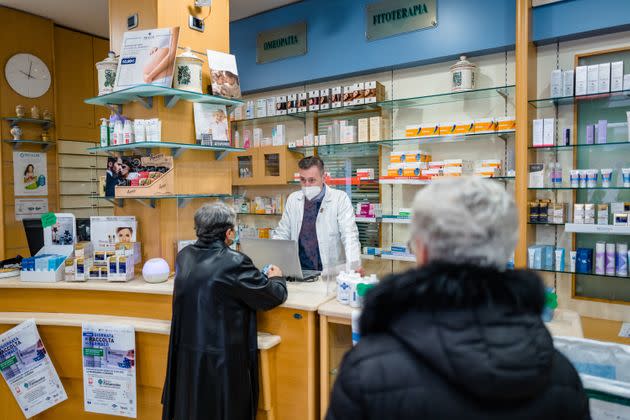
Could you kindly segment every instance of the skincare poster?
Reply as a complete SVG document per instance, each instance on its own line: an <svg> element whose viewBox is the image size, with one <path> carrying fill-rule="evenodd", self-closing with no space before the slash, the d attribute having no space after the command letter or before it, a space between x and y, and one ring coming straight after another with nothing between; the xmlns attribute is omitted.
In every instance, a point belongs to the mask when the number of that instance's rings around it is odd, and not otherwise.
<svg viewBox="0 0 630 420"><path fill-rule="evenodd" d="M209 146L222 146L229 145L228 122L226 106L201 103L194 103L194 116L195 130L197 143Z"/></svg>
<svg viewBox="0 0 630 420"><path fill-rule="evenodd" d="M119 90L143 84L149 84L171 88L179 33L179 27L168 28L125 32L122 45L114 90Z"/></svg>
<svg viewBox="0 0 630 420"><path fill-rule="evenodd" d="M132 326L123 325L92 323L82 323L82 349L84 396L84 410L88 412L136 418L137 407L136 394L135 343L135 332Z"/></svg>
<svg viewBox="0 0 630 420"><path fill-rule="evenodd" d="M34 218L39 218L43 214L48 212L48 198L36 198L34 199L15 199L15 217L16 221L21 221L25 219Z"/></svg>
<svg viewBox="0 0 630 420"><path fill-rule="evenodd" d="M241 94L240 83L238 75L236 60L235 56L217 51L207 50L208 59L208 63L211 73L212 94L230 98L240 98Z"/></svg>
<svg viewBox="0 0 630 420"><path fill-rule="evenodd" d="M137 228L137 224L135 216L94 216L90 218L91 240L95 251L111 251L115 250L115 244L123 242L136 242Z"/></svg>
<svg viewBox="0 0 630 420"><path fill-rule="evenodd" d="M39 334L34 319L29 319L0 335L0 370L2 375L26 418L30 418L67 399L66 392L50 359Z"/></svg>
<svg viewBox="0 0 630 420"><path fill-rule="evenodd" d="M44 245L68 245L73 246L76 242L76 219L74 215L70 213L55 213L56 221L53 225L45 227L43 230L44 238Z"/></svg>
<svg viewBox="0 0 630 420"><path fill-rule="evenodd" d="M15 151L13 155L14 181L14 196L44 196L48 195L47 178L47 160L46 153L41 153L21 152Z"/></svg>

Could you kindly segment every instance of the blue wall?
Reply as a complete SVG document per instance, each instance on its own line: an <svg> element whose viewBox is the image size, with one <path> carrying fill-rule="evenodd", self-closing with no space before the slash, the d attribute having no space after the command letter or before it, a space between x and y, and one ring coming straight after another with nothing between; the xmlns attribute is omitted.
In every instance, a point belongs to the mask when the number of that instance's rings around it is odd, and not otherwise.
<svg viewBox="0 0 630 420"><path fill-rule="evenodd" d="M230 31L231 53L236 54L242 90L247 92L371 71L387 68L452 59L463 53L472 55L492 51L512 49L515 43L515 9L513 0L438 0L438 24L436 28L413 32L369 42L365 38L365 6L375 0L306 0L301 2L231 23ZM308 51L306 55L260 65L256 64L256 37L259 32L307 20L307 35Z"/></svg>
<svg viewBox="0 0 630 420"><path fill-rule="evenodd" d="M539 44L561 40L576 38L587 35L630 29L630 0L569 0L535 8L533 14L533 40Z"/></svg>

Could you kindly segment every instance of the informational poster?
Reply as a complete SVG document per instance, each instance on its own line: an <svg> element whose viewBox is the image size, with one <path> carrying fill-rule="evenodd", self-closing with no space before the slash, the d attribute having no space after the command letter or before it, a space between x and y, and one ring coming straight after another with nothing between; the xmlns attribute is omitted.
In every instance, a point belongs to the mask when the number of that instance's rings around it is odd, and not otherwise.
<svg viewBox="0 0 630 420"><path fill-rule="evenodd" d="M44 196L48 195L47 178L47 160L46 153L25 152L15 151L13 154L14 180L14 196Z"/></svg>
<svg viewBox="0 0 630 420"><path fill-rule="evenodd" d="M241 98L240 82L238 74L236 59L234 55L229 54L217 51L207 50L208 64L210 68L211 78L212 94L229 98Z"/></svg>
<svg viewBox="0 0 630 420"><path fill-rule="evenodd" d="M34 319L29 319L0 335L0 370L4 379L11 390L25 417L30 418L67 399L67 394L49 357L39 334Z"/></svg>
<svg viewBox="0 0 630 420"><path fill-rule="evenodd" d="M15 217L16 221L21 221L25 219L35 218L39 218L43 214L48 212L49 205L47 198L37 198L33 199L15 199Z"/></svg>
<svg viewBox="0 0 630 420"><path fill-rule="evenodd" d="M196 137L197 143L209 146L229 146L228 127L228 121L226 107L223 105L219 105L200 103L194 103L194 118Z"/></svg>
<svg viewBox="0 0 630 420"><path fill-rule="evenodd" d="M91 323L82 323L82 345L84 396L84 408L86 412L90 412L136 418L137 409L136 390L135 345L135 332L132 326L122 325Z"/></svg>
<svg viewBox="0 0 630 420"><path fill-rule="evenodd" d="M170 88L172 84L179 32L179 27L124 32L115 86L114 90L119 90L143 84L150 84Z"/></svg>
<svg viewBox="0 0 630 420"><path fill-rule="evenodd" d="M124 242L136 242L137 228L137 222L135 216L93 216L90 218L91 236L91 240L94 246L95 251L109 251L114 250L117 243Z"/></svg>

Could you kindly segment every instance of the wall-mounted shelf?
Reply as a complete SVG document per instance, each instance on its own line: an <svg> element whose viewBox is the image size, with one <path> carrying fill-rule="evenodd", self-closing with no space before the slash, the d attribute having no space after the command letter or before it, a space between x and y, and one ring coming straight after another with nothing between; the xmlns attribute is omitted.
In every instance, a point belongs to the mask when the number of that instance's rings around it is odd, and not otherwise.
<svg viewBox="0 0 630 420"><path fill-rule="evenodd" d="M605 187L597 186L599 187L590 187L592 188L584 187L579 187L575 188L569 187L529 187L528 190L547 190L551 191L558 190L565 190L569 191L573 190L578 191L601 190L630 190L630 187L617 186Z"/></svg>
<svg viewBox="0 0 630 420"><path fill-rule="evenodd" d="M5 143L10 144L13 150L18 150L24 145L30 145L39 146L41 149L41 151L47 151L56 144L55 142L36 140L1 140Z"/></svg>
<svg viewBox="0 0 630 420"><path fill-rule="evenodd" d="M412 256L403 256L387 254L376 255L372 255L362 254L361 257L362 260L378 260L399 261L413 263L417 263L416 259Z"/></svg>
<svg viewBox="0 0 630 420"><path fill-rule="evenodd" d="M374 217L367 217L355 216L355 222L358 223L376 223L380 220L378 218Z"/></svg>
<svg viewBox="0 0 630 420"><path fill-rule="evenodd" d="M176 158L180 156L182 152L186 150L207 151L211 151L215 153L215 158L219 160L223 159L229 152L235 152L244 151L245 149L230 147L205 146L194 144L167 142L141 142L128 144L103 147L95 147L86 149L90 152L95 153L101 152L111 154L119 152L139 150L146 153L150 153L151 150L161 148L170 149L172 156Z"/></svg>
<svg viewBox="0 0 630 420"><path fill-rule="evenodd" d="M565 226L565 232L572 233L600 234L626 235L630 235L630 227L626 226L601 225L597 224L582 224L566 223Z"/></svg>
<svg viewBox="0 0 630 420"><path fill-rule="evenodd" d="M554 273L561 274L579 275L584 276L602 277L613 278L627 278L627 277L612 275L599 274L591 273L586 273L576 272L555 270L539 269L532 269L535 271Z"/></svg>
<svg viewBox="0 0 630 420"><path fill-rule="evenodd" d="M563 105L571 105L591 101L600 101L605 100L611 103L620 102L611 107L621 106L626 107L627 105L627 100L630 99L630 90L624 90L622 91L576 96L568 96L553 98L542 98L529 101L529 104L535 108L545 108Z"/></svg>
<svg viewBox="0 0 630 420"><path fill-rule="evenodd" d="M544 152L554 152L558 150L564 150L573 151L573 149L590 148L597 148L609 146L610 147L626 146L630 146L630 141L626 140L627 141L617 141L604 143L586 144L561 145L557 146L536 147L530 146L527 148L534 150Z"/></svg>
<svg viewBox="0 0 630 420"><path fill-rule="evenodd" d="M411 178L407 179L402 178L400 179L380 179L379 183L383 185L427 185L431 184L432 180L415 179ZM515 176L501 176L497 177L480 177L483 179L503 181L515 180Z"/></svg>
<svg viewBox="0 0 630 420"><path fill-rule="evenodd" d="M411 224L412 219L410 217L392 216L383 216L382 220L381 218L381 223L388 224Z"/></svg>
<svg viewBox="0 0 630 420"><path fill-rule="evenodd" d="M182 208L189 204L193 199L206 198L212 198L225 199L233 196L226 194L180 194L176 195L153 196L149 197L105 197L93 195L91 198L96 199L103 199L119 207L124 207L124 200L134 200L150 208L155 208L157 204L158 200L176 199L179 208Z"/></svg>
<svg viewBox="0 0 630 420"><path fill-rule="evenodd" d="M11 126L21 124L32 124L41 125L44 130L48 129L54 125L54 121L50 120L30 118L19 117L3 117L2 120L8 121Z"/></svg>
<svg viewBox="0 0 630 420"><path fill-rule="evenodd" d="M163 97L165 108L172 108L180 100L197 103L205 103L218 105L233 106L241 105L244 101L237 99L232 99L219 96L210 95L187 91L179 89L169 88L145 84L119 90L108 94L86 99L84 102L88 104L104 106L117 105L122 105L134 102L141 102L145 108L150 109L153 105L153 97Z"/></svg>

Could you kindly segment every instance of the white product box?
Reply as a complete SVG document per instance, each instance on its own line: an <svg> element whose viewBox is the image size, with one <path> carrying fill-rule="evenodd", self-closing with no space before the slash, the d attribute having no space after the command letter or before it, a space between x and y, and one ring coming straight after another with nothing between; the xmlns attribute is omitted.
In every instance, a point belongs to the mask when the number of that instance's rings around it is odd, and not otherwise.
<svg viewBox="0 0 630 420"><path fill-rule="evenodd" d="M275 116L276 114L276 101L275 97L271 97L273 98L267 98L266 100L267 116Z"/></svg>
<svg viewBox="0 0 630 420"><path fill-rule="evenodd" d="M308 96L306 92L303 92L298 94L298 112L306 112L308 109Z"/></svg>
<svg viewBox="0 0 630 420"><path fill-rule="evenodd" d="M243 119L243 114L244 108L243 106L239 106L234 108L234 113L232 114L235 121L239 121Z"/></svg>
<svg viewBox="0 0 630 420"><path fill-rule="evenodd" d="M375 81L371 81L369 82L365 82L365 103L367 104L372 103L376 103L378 98L377 87L377 82Z"/></svg>
<svg viewBox="0 0 630 420"><path fill-rule="evenodd" d="M630 74L627 74L623 76L623 89L626 90L630 90Z"/></svg>
<svg viewBox="0 0 630 420"><path fill-rule="evenodd" d="M598 80L599 78L598 87L598 93L605 93L610 92L611 68L611 63L602 63L598 65Z"/></svg>
<svg viewBox="0 0 630 420"><path fill-rule="evenodd" d="M567 70L562 72L562 81L563 89L562 96L566 97L574 95L574 70Z"/></svg>
<svg viewBox="0 0 630 420"><path fill-rule="evenodd" d="M254 128L253 133L253 137L254 147L260 147L262 142L263 134L263 130L260 128Z"/></svg>
<svg viewBox="0 0 630 420"><path fill-rule="evenodd" d="M285 96L280 96L276 98L276 115L286 115L287 113L287 97Z"/></svg>
<svg viewBox="0 0 630 420"><path fill-rule="evenodd" d="M360 105L365 104L365 99L364 95L365 89L365 85L362 81L353 85L353 102L352 100L353 105Z"/></svg>
<svg viewBox="0 0 630 420"><path fill-rule="evenodd" d="M318 111L320 108L319 101L320 103L320 91L318 90L312 90L308 92L308 110L311 111Z"/></svg>
<svg viewBox="0 0 630 420"><path fill-rule="evenodd" d="M382 123L382 117L377 116L375 117L369 117L369 142L379 141L383 140Z"/></svg>
<svg viewBox="0 0 630 420"><path fill-rule="evenodd" d="M623 69L624 65L623 61L611 62L611 78L610 91L619 91L623 90Z"/></svg>
<svg viewBox="0 0 630 420"><path fill-rule="evenodd" d="M318 102L319 104L319 109L321 110L325 110L330 109L331 105L331 92L330 88L320 89L320 97Z"/></svg>
<svg viewBox="0 0 630 420"><path fill-rule="evenodd" d="M595 94L599 92L599 65L588 65L587 68L587 94Z"/></svg>
<svg viewBox="0 0 630 420"><path fill-rule="evenodd" d="M319 135L319 145L327 145L327 135Z"/></svg>
<svg viewBox="0 0 630 420"><path fill-rule="evenodd" d="M358 142L360 143L369 141L369 119L367 118L360 118L362 119L358 119Z"/></svg>
<svg viewBox="0 0 630 420"><path fill-rule="evenodd" d="M353 96L354 90L353 86L345 86L343 89L343 105L344 107L353 105Z"/></svg>
<svg viewBox="0 0 630 420"><path fill-rule="evenodd" d="M529 188L544 188L544 175L545 165L541 163L535 164L529 164Z"/></svg>
<svg viewBox="0 0 630 420"><path fill-rule="evenodd" d="M291 94L287 96L287 113L290 114L297 113L297 94Z"/></svg>
<svg viewBox="0 0 630 420"><path fill-rule="evenodd" d="M550 89L550 96L553 98L560 97L562 96L563 86L562 69L556 69L551 72Z"/></svg>
<svg viewBox="0 0 630 420"><path fill-rule="evenodd" d="M310 147L314 146L314 139L313 134L308 134L304 136L304 147Z"/></svg>
<svg viewBox="0 0 630 420"><path fill-rule="evenodd" d="M532 143L533 147L542 147L543 145L544 125L543 119L537 119L533 120L533 127L532 131L533 135L533 139Z"/></svg>
<svg viewBox="0 0 630 420"><path fill-rule="evenodd" d="M286 140L286 130L284 125L276 125L272 130L272 145L275 146L281 146L285 144Z"/></svg>
<svg viewBox="0 0 630 420"><path fill-rule="evenodd" d="M577 66L575 69L575 95L578 96L587 94L587 66Z"/></svg>
<svg viewBox="0 0 630 420"><path fill-rule="evenodd" d="M332 88L332 93L331 104L332 108L338 108L343 106L343 87L340 86Z"/></svg>
<svg viewBox="0 0 630 420"><path fill-rule="evenodd" d="M341 134L340 143L343 144L348 144L356 142L357 132L357 127L355 126L342 126L340 134Z"/></svg>
<svg viewBox="0 0 630 420"><path fill-rule="evenodd" d="M246 119L253 119L254 117L254 101L252 100L246 102L246 116L245 114Z"/></svg>
<svg viewBox="0 0 630 420"><path fill-rule="evenodd" d="M266 99L257 99L256 102L256 107L255 116L256 118L267 117L267 106Z"/></svg>
<svg viewBox="0 0 630 420"><path fill-rule="evenodd" d="M545 147L554 145L555 129L555 118L549 118L544 120L543 125L544 126L543 137L543 146Z"/></svg>

